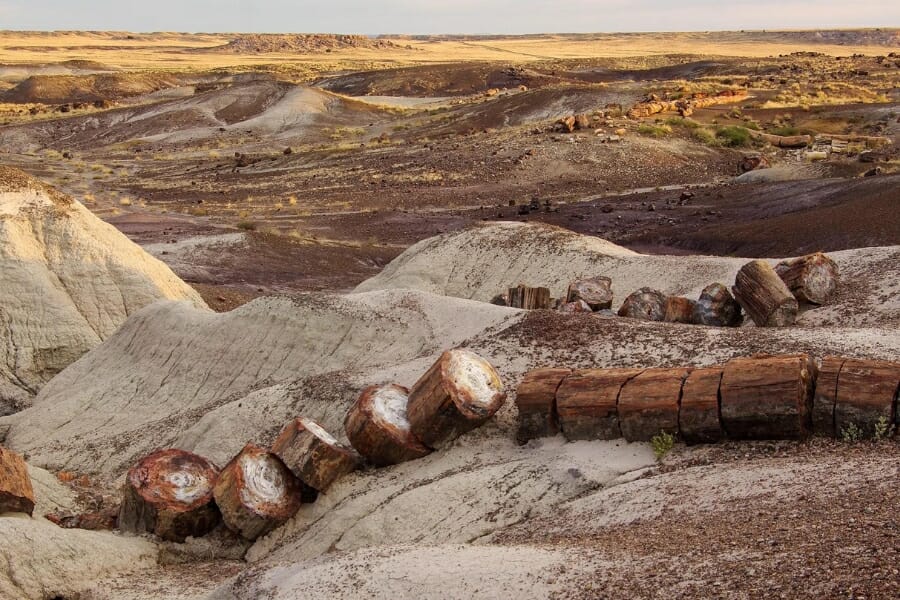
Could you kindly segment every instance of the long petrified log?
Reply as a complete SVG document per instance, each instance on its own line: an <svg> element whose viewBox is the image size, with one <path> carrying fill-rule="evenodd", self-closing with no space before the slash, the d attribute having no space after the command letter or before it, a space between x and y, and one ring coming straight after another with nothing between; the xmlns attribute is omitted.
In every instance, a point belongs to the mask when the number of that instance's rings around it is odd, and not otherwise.
<svg viewBox="0 0 900 600"><path fill-rule="evenodd" d="M582 279L574 282L569 285L566 298L566 302L574 302L578 300L583 300L594 311L612 308L613 294L611 287L611 279L603 276L598 276L590 278Z"/></svg>
<svg viewBox="0 0 900 600"><path fill-rule="evenodd" d="M823 253L818 252L791 260L785 260L776 265L775 270L798 301L821 305L826 303L835 290L838 282L838 268L836 263Z"/></svg>
<svg viewBox="0 0 900 600"><path fill-rule="evenodd" d="M660 292L651 288L645 287L634 292L627 297L618 311L618 316L653 321L663 321L665 318L666 306L666 296Z"/></svg>
<svg viewBox="0 0 900 600"><path fill-rule="evenodd" d="M202 457L179 449L167 449L154 452L140 460L128 472L125 483L118 518L118 526L124 531L139 533L151 532L165 540L181 542L188 536L198 537L207 533L219 523L219 512L213 502L213 489L219 473L217 467Z"/></svg>
<svg viewBox="0 0 900 600"><path fill-rule="evenodd" d="M572 371L566 368L544 368L531 371L525 374L516 391L516 403L518 410L518 422L517 441L521 444L538 437L547 437L555 435L559 432L559 425L557 417L556 394L561 383Z"/></svg>
<svg viewBox="0 0 900 600"><path fill-rule="evenodd" d="M873 437L880 419L888 428L894 423L898 391L900 384L900 363L885 361L852 359L848 358L844 361L838 377L835 407L835 431L838 436L848 427L855 425L865 437Z"/></svg>
<svg viewBox="0 0 900 600"><path fill-rule="evenodd" d="M722 283L713 283L703 289L697 302L694 307L694 323L701 325L716 326L726 326L730 327L739 326L743 320L741 306L734 299L732 295Z"/></svg>
<svg viewBox="0 0 900 600"><path fill-rule="evenodd" d="M696 302L687 298L676 296L670 296L666 298L664 321L672 323L692 324L694 321L694 315Z"/></svg>
<svg viewBox="0 0 900 600"><path fill-rule="evenodd" d="M732 359L725 366L720 388L722 425L728 437L738 439L796 439L805 437L810 431L812 397L816 376L816 366L807 354L780 356L762 356Z"/></svg>
<svg viewBox="0 0 900 600"><path fill-rule="evenodd" d="M293 420L285 426L273 444L271 450L291 471L299 479L305 484L318 491L324 491L338 478L354 470L358 463L358 457L353 450L344 446L316 422L301 417Z"/></svg>
<svg viewBox="0 0 900 600"><path fill-rule="evenodd" d="M347 413L344 424L347 436L352 446L370 463L376 466L387 466L426 456L432 451L412 434L407 416L409 389L395 384L370 385L363 390L353 407Z"/></svg>
<svg viewBox="0 0 900 600"><path fill-rule="evenodd" d="M714 95L698 93L690 97L673 101L661 100L652 94L646 101L636 104L627 112L626 116L633 119L650 116L664 112L678 112L683 116L690 116L696 108L703 108L715 105L739 102L747 97L747 90L724 90Z"/></svg>
<svg viewBox="0 0 900 600"><path fill-rule="evenodd" d="M823 359L819 367L815 385L811 418L813 433L828 437L834 437L836 433L834 420L839 374L845 359L841 357L828 356Z"/></svg>
<svg viewBox="0 0 900 600"><path fill-rule="evenodd" d="M249 443L222 469L214 489L214 497L227 527L234 532L251 541L281 525L296 513L302 501L303 485L278 458L261 447Z"/></svg>
<svg viewBox="0 0 900 600"><path fill-rule="evenodd" d="M497 372L489 362L471 351L460 349L454 349L445 352L412 387L409 394L407 413L412 433L427 446L435 448L481 425L499 410L506 398L503 384Z"/></svg>
<svg viewBox="0 0 900 600"><path fill-rule="evenodd" d="M681 403L679 415L679 427L682 438L688 443L709 443L721 440L724 436L719 413L719 389L723 372L723 366L694 369L687 377L683 385Z"/></svg>
<svg viewBox="0 0 900 600"><path fill-rule="evenodd" d="M19 454L0 446L0 514L8 512L19 512L32 515L35 503L33 488L25 461Z"/></svg>
<svg viewBox="0 0 900 600"><path fill-rule="evenodd" d="M519 286L508 289L508 297L509 307L518 308L529 310L548 309L551 307L551 301L550 290L545 287L528 287L520 284Z"/></svg>
<svg viewBox="0 0 900 600"><path fill-rule="evenodd" d="M556 393L557 412L561 428L566 438L570 440L611 439L621 437L621 433L617 408L620 392L625 383L642 373L643 369L588 369L574 372L563 380Z"/></svg>
<svg viewBox="0 0 900 600"><path fill-rule="evenodd" d="M774 135L749 129L747 130L751 137L764 141L776 147L791 149L803 148L809 146L813 141L813 137L809 135L785 136Z"/></svg>
<svg viewBox="0 0 900 600"><path fill-rule="evenodd" d="M765 260L755 260L746 264L738 271L733 289L734 297L759 327L778 327L792 325L796 320L799 307L796 299L772 267Z"/></svg>
<svg viewBox="0 0 900 600"><path fill-rule="evenodd" d="M628 441L648 441L661 432L677 434L678 430L679 406L683 382L692 370L687 368L658 369L648 369L625 383L619 395L618 412L621 430L624 438Z"/></svg>

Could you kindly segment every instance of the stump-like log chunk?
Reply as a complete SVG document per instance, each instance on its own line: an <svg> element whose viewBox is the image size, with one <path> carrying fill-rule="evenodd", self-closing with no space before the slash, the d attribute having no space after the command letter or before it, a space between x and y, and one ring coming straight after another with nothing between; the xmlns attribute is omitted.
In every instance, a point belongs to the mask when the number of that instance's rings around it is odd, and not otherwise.
<svg viewBox="0 0 900 600"><path fill-rule="evenodd" d="M225 525L232 531L251 541L283 524L295 514L301 505L303 493L303 485L277 457L261 447L248 443L222 470L214 489L214 496L222 515Z"/></svg>
<svg viewBox="0 0 900 600"><path fill-rule="evenodd" d="M622 437L617 408L620 392L624 384L641 373L643 369L613 369L590 369L575 371L564 380L557 391L557 411L562 431L568 440L607 440Z"/></svg>
<svg viewBox="0 0 900 600"><path fill-rule="evenodd" d="M358 463L358 457L354 451L339 443L336 439L317 423L309 419L297 418L286 425L272 446L271 451L305 484L318 491L324 491L338 478L354 470Z"/></svg>
<svg viewBox="0 0 900 600"><path fill-rule="evenodd" d="M46 514L45 518L62 528L67 529L81 529L97 531L112 530L116 528L118 523L118 508L114 507L112 509L75 514L63 512L58 512Z"/></svg>
<svg viewBox="0 0 900 600"><path fill-rule="evenodd" d="M347 413L344 424L347 437L354 449L370 463L376 466L387 466L423 457L432 451L411 433L407 415L409 389L395 384L371 385L364 389L354 405Z"/></svg>
<svg viewBox="0 0 900 600"><path fill-rule="evenodd" d="M427 446L435 448L481 425L497 412L505 400L504 386L497 372L489 362L471 351L460 349L454 349L445 352L413 386L410 391L407 413L412 433Z"/></svg>
<svg viewBox="0 0 900 600"><path fill-rule="evenodd" d="M496 294L490 301L491 304L499 306L509 306L508 294Z"/></svg>
<svg viewBox="0 0 900 600"><path fill-rule="evenodd" d="M151 532L168 541L183 542L187 536L199 537L207 533L217 525L220 519L219 512L213 501L213 489L219 472L216 466L198 455L178 449L167 449L154 452L140 460L128 472L125 483L118 518L120 530L137 533Z"/></svg>
<svg viewBox="0 0 900 600"><path fill-rule="evenodd" d="M528 287L520 284L519 286L508 289L508 306L515 308L519 308L528 310L547 309L551 308L552 303L549 289L545 287Z"/></svg>
<svg viewBox="0 0 900 600"><path fill-rule="evenodd" d="M683 385L680 411L679 416L679 427L682 438L688 443L710 443L718 441L724 438L724 432L721 425L719 410L719 389L723 371L723 366L694 369L687 377Z"/></svg>
<svg viewBox="0 0 900 600"><path fill-rule="evenodd" d="M825 254L819 252L794 259L780 262L775 268L776 272L798 301L820 305L825 304L835 291L839 280L839 273L837 264Z"/></svg>
<svg viewBox="0 0 900 600"><path fill-rule="evenodd" d="M664 320L671 323L693 324L694 320L694 315L696 302L687 298L675 296L669 296L666 300Z"/></svg>
<svg viewBox="0 0 900 600"><path fill-rule="evenodd" d="M815 386L812 409L812 430L814 434L829 437L835 437L836 433L834 420L839 374L845 359L841 357L828 356L824 358L819 366Z"/></svg>
<svg viewBox="0 0 900 600"><path fill-rule="evenodd" d="M25 461L19 454L0 446L0 514L10 512L17 512L32 515L35 503L32 484Z"/></svg>
<svg viewBox="0 0 900 600"><path fill-rule="evenodd" d="M569 285L566 298L566 302L574 302L578 300L583 300L594 311L605 309L610 309L613 301L613 293L611 287L611 279L603 276L597 276L576 281Z"/></svg>
<svg viewBox="0 0 900 600"><path fill-rule="evenodd" d="M571 373L571 369L561 368L543 368L526 373L516 392L516 403L518 410L518 423L517 440L521 445L534 438L555 436L559 431L559 427L557 415L556 398L557 391L564 378Z"/></svg>
<svg viewBox="0 0 900 600"><path fill-rule="evenodd" d="M725 366L720 388L722 425L728 437L734 439L799 439L808 435L811 427L811 406L816 377L816 366L807 354L779 356L762 356L732 359Z"/></svg>
<svg viewBox="0 0 900 600"><path fill-rule="evenodd" d="M644 320L655 321L664 321L666 312L666 296L660 292L650 288L644 287L633 293L628 296L623 303L618 312L618 316Z"/></svg>
<svg viewBox="0 0 900 600"><path fill-rule="evenodd" d="M835 430L838 436L849 426L854 425L861 431L864 437L874 437L879 419L887 428L895 422L898 388L900 384L900 363L886 361L853 359L844 360L838 379L835 412Z"/></svg>
<svg viewBox="0 0 900 600"><path fill-rule="evenodd" d="M746 264L738 271L733 289L734 297L759 327L780 327L794 324L798 311L798 301L768 262L761 260L755 260Z"/></svg>
<svg viewBox="0 0 900 600"><path fill-rule="evenodd" d="M590 306L584 301L580 299L572 302L567 302L559 306L558 311L566 314L589 313L593 312Z"/></svg>
<svg viewBox="0 0 900 600"><path fill-rule="evenodd" d="M694 323L699 325L735 327L741 325L743 319L741 306L723 284L714 282L703 289L694 308Z"/></svg>
<svg viewBox="0 0 900 600"><path fill-rule="evenodd" d="M622 434L627 441L648 441L661 432L678 434L679 407L683 382L690 372L688 368L678 368L666 369L648 369L625 383L619 395L618 412Z"/></svg>

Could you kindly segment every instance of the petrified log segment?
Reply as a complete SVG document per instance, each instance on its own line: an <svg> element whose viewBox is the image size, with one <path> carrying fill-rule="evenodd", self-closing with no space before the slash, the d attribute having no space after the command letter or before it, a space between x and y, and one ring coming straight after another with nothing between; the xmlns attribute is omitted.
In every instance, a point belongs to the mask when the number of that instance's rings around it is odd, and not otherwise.
<svg viewBox="0 0 900 600"><path fill-rule="evenodd" d="M251 541L281 525L296 513L302 501L303 485L277 457L264 449L250 443L222 469L214 489L214 496L226 525L232 531Z"/></svg>
<svg viewBox="0 0 900 600"><path fill-rule="evenodd" d="M413 386L410 391L407 413L412 433L427 446L435 448L481 425L500 409L506 397L504 387L499 375L490 363L473 352L461 349L454 349L445 352Z"/></svg>
<svg viewBox="0 0 900 600"><path fill-rule="evenodd" d="M618 312L618 316L653 321L664 321L666 310L666 296L659 291L646 287L644 287L633 293L628 296L623 303Z"/></svg>
<svg viewBox="0 0 900 600"><path fill-rule="evenodd" d="M555 435L559 432L559 425L557 417L556 396L558 388L564 379L571 373L571 369L561 368L543 368L526 373L516 392L516 403L518 410L518 422L517 441L521 444L538 437L547 437Z"/></svg>
<svg viewBox="0 0 900 600"><path fill-rule="evenodd" d="M508 301L510 307L532 310L543 309L549 309L551 305L550 289L543 287L529 287L521 285L516 287L508 289Z"/></svg>
<svg viewBox="0 0 900 600"><path fill-rule="evenodd" d="M559 306L558 311L564 313L568 314L585 313L589 313L593 312L590 306L584 301L580 299L572 302L567 302Z"/></svg>
<svg viewBox="0 0 900 600"><path fill-rule="evenodd" d="M181 542L188 536L201 536L209 532L219 521L219 512L213 502L213 488L218 476L218 468L202 457L179 449L168 449L154 452L142 459L129 470L126 478L118 519L120 530L138 533L151 532L165 540Z"/></svg>
<svg viewBox="0 0 900 600"><path fill-rule="evenodd" d="M32 515L35 503L32 485L25 461L19 454L0 446L0 514L8 512L20 512Z"/></svg>
<svg viewBox="0 0 900 600"><path fill-rule="evenodd" d="M576 281L569 285L567 293L567 302L574 302L578 300L583 300L594 311L611 308L613 297L611 286L611 279L603 276L597 276Z"/></svg>
<svg viewBox="0 0 900 600"><path fill-rule="evenodd" d="M274 443L271 450L303 483L318 491L324 491L337 479L355 469L359 459L353 450L344 446L317 423L309 419L297 418L286 425Z"/></svg>
<svg viewBox="0 0 900 600"><path fill-rule="evenodd" d="M395 384L383 384L366 387L354 405L348 412L345 418L345 431L351 444L367 461L376 466L387 466L423 457L432 451L412 434L407 417L408 389Z"/></svg>
<svg viewBox="0 0 900 600"><path fill-rule="evenodd" d="M601 439L607 440L621 437L621 433L617 408L620 392L624 384L641 373L643 369L589 369L576 371L564 379L557 392L556 399L558 416L563 434L570 440Z"/></svg>
<svg viewBox="0 0 900 600"><path fill-rule="evenodd" d="M759 327L778 327L791 325L795 322L798 311L798 304L796 299L775 271L765 260L755 260L746 264L738 271L733 289L734 297Z"/></svg>
<svg viewBox="0 0 900 600"><path fill-rule="evenodd" d="M805 437L810 429L812 396L816 375L816 366L807 354L780 356L764 356L732 359L725 366L720 388L722 425L728 437L738 439L796 439Z"/></svg>
<svg viewBox="0 0 900 600"><path fill-rule="evenodd" d="M852 424L859 428L866 437L874 437L876 424L882 418L887 426L894 423L898 389L900 385L900 363L874 360L846 359L841 368L837 384L837 392L835 408L835 430L838 435Z"/></svg>
<svg viewBox="0 0 900 600"><path fill-rule="evenodd" d="M835 290L838 282L838 268L836 263L823 253L819 252L794 259L783 261L774 268L776 272L798 301L821 305L827 302Z"/></svg>
<svg viewBox="0 0 900 600"><path fill-rule="evenodd" d="M786 136L781 136L773 134L769 134L749 129L748 132L752 138L764 141L774 146L782 148L805 148L813 142L812 136L808 135Z"/></svg>
<svg viewBox="0 0 900 600"><path fill-rule="evenodd" d="M672 369L648 369L625 383L619 395L618 412L622 434L627 441L647 441L662 431L677 435L678 429L679 407L683 382L690 372L686 367Z"/></svg>
<svg viewBox="0 0 900 600"><path fill-rule="evenodd" d="M687 298L675 296L670 296L666 298L664 321L672 323L678 323L689 324L693 323L693 318L696 302Z"/></svg>
<svg viewBox="0 0 900 600"><path fill-rule="evenodd" d="M694 323L701 325L716 326L739 326L743 321L741 307L724 285L720 283L713 283L703 289L694 307Z"/></svg>
<svg viewBox="0 0 900 600"><path fill-rule="evenodd" d="M812 409L812 429L814 434L830 437L835 437L836 433L834 420L837 389L840 371L845 359L841 357L828 356L823 359L818 369L815 386Z"/></svg>
<svg viewBox="0 0 900 600"><path fill-rule="evenodd" d="M682 390L681 405L679 415L679 427L682 438L688 443L709 443L721 440L724 436L720 420L719 409L719 389L723 371L723 366L695 369L686 377Z"/></svg>
<svg viewBox="0 0 900 600"><path fill-rule="evenodd" d="M114 508L109 510L98 511L75 514L60 512L46 514L45 518L62 528L67 529L73 529L73 528L97 531L100 530L112 530L117 527L118 519L118 509Z"/></svg>

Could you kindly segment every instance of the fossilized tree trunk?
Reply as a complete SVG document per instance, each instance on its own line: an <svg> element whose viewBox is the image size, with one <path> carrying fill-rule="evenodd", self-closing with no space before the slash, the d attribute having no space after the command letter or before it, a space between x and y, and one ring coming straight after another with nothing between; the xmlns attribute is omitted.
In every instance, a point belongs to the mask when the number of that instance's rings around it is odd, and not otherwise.
<svg viewBox="0 0 900 600"><path fill-rule="evenodd" d="M694 369L686 378L683 385L679 417L679 428L682 438L688 443L709 443L721 440L724 436L719 414L719 389L723 371L723 366Z"/></svg>
<svg viewBox="0 0 900 600"><path fill-rule="evenodd" d="M29 515L33 513L35 502L32 484L25 461L19 454L0 446L0 514L8 512L21 512Z"/></svg>
<svg viewBox="0 0 900 600"><path fill-rule="evenodd" d="M643 369L588 369L575 371L563 381L557 393L557 410L561 427L566 438L570 440L613 439L621 437L620 421L617 406L621 389L630 380L642 373Z"/></svg>
<svg viewBox="0 0 900 600"><path fill-rule="evenodd" d="M345 431L352 446L370 463L376 466L387 466L423 457L430 453L430 449L414 436L410 429L407 413L409 389L395 384L372 385L364 389L354 405L348 412L345 419Z"/></svg>
<svg viewBox="0 0 900 600"><path fill-rule="evenodd" d="M755 260L746 264L738 271L733 289L734 297L759 327L779 327L792 325L796 320L799 307L796 299L775 271L765 260Z"/></svg>
<svg viewBox="0 0 900 600"><path fill-rule="evenodd" d="M572 371L566 368L544 368L530 371L525 374L516 391L516 403L518 410L518 425L517 440L521 444L538 437L547 437L555 435L559 432L559 425L557 417L556 394L561 383Z"/></svg>
<svg viewBox="0 0 900 600"><path fill-rule="evenodd" d="M776 272L798 301L821 305L826 303L836 289L838 281L838 268L836 263L823 253L819 252L790 260L782 261L775 268Z"/></svg>
<svg viewBox="0 0 900 600"><path fill-rule="evenodd" d="M309 419L297 418L287 424L273 444L271 450L303 483L318 491L324 491L337 479L355 469L358 463L358 457L353 450L342 445L317 423Z"/></svg>
<svg viewBox="0 0 900 600"><path fill-rule="evenodd" d="M692 370L685 368L673 369L647 369L626 383L619 394L618 413L623 437L629 441L648 441L661 432L678 434L679 405L683 382Z"/></svg>

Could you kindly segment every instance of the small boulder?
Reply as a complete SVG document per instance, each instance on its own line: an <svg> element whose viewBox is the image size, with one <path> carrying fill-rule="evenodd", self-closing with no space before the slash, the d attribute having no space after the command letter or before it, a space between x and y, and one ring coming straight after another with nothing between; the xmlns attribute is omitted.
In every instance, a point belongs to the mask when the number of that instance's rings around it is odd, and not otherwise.
<svg viewBox="0 0 900 600"><path fill-rule="evenodd" d="M598 276L590 278L582 279L574 282L569 285L566 298L567 303L573 303L578 301L582 301L587 304L592 311L607 309L611 307L613 299L613 293L611 289L611 279L603 276Z"/></svg>
<svg viewBox="0 0 900 600"><path fill-rule="evenodd" d="M623 303L618 312L619 316L651 321L664 321L666 313L666 295L652 288L644 287L633 293L628 296Z"/></svg>

